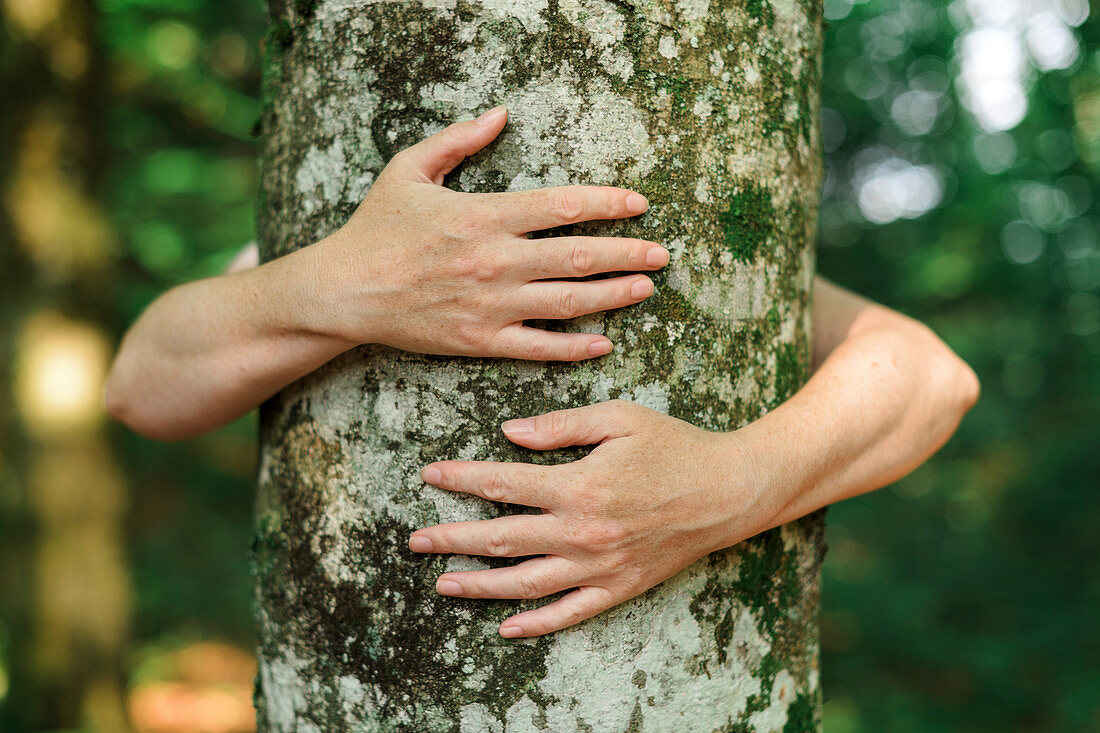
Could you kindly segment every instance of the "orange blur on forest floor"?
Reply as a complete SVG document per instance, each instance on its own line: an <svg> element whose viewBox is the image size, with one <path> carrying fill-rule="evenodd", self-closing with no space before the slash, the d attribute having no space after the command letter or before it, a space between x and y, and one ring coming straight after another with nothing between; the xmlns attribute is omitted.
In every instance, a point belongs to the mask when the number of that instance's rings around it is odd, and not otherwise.
<svg viewBox="0 0 1100 733"><path fill-rule="evenodd" d="M226 643L209 641L190 644L171 651L154 653L149 661L150 675L132 686L128 699L129 712L133 726L140 733L246 733L256 729L252 695L253 680L256 672L256 661L250 654Z"/></svg>

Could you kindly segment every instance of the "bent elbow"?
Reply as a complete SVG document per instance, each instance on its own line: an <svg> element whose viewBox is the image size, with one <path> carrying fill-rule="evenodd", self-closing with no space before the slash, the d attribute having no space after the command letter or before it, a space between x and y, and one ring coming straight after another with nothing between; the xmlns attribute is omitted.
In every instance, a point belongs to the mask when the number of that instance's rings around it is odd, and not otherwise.
<svg viewBox="0 0 1100 733"><path fill-rule="evenodd" d="M938 412L945 417L950 416L955 424L975 405L980 396L980 382L974 370L945 342L925 324L917 324L921 335L919 351L928 371L926 373L932 387L929 395Z"/></svg>
<svg viewBox="0 0 1100 733"><path fill-rule="evenodd" d="M976 403L980 397L981 387L979 379L973 369L964 361L955 354L956 363L956 383L960 401L962 414L968 412Z"/></svg>
<svg viewBox="0 0 1100 733"><path fill-rule="evenodd" d="M115 420L131 427L131 419L132 409L127 392L120 384L120 378L118 374L117 363L111 370L106 383L103 396L105 409L108 415Z"/></svg>
<svg viewBox="0 0 1100 733"><path fill-rule="evenodd" d="M941 354L938 360L940 365L938 372L944 406L959 420L975 405L980 396L980 382L974 370L945 343L936 336Z"/></svg>
<svg viewBox="0 0 1100 733"><path fill-rule="evenodd" d="M135 399L133 385L127 386L116 363L109 376L104 391L104 407L108 415L134 432L146 438L159 441L176 441L191 437L182 433L173 426L166 424L142 405L140 400Z"/></svg>

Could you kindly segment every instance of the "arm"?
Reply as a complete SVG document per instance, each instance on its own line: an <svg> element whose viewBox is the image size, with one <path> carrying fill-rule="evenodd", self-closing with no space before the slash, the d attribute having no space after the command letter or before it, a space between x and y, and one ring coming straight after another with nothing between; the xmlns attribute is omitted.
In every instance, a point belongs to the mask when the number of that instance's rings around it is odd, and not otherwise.
<svg viewBox="0 0 1100 733"><path fill-rule="evenodd" d="M792 399L746 429L757 444L769 446L765 470L770 471L770 483L779 483L779 476L787 476L789 499L776 515L773 525L785 523L832 503L893 483L920 465L947 441L963 416L977 400L980 387L975 373L925 325L841 288L819 277L815 282L814 375Z"/></svg>
<svg viewBox="0 0 1100 733"><path fill-rule="evenodd" d="M613 346L603 335L553 332L524 326L524 320L568 318L638 303L653 292L652 282L644 274L581 282L561 280L605 272L658 269L668 262L668 251L653 243L629 238L569 236L529 240L527 233L583 221L633 216L645 212L648 203L638 194L619 188L574 186L501 194L459 193L441 186L445 174L493 140L507 122L504 108L493 109L475 121L459 123L398 154L383 171L350 221L330 237L262 266L180 286L155 301L126 335L109 377L105 398L109 412L142 434L159 439L181 439L195 436L237 418L283 387L358 344L375 343L423 353L547 360L579 360L607 354Z"/></svg>
<svg viewBox="0 0 1100 733"><path fill-rule="evenodd" d="M907 473L941 447L978 395L978 383L972 371L925 326L818 278L814 305L816 373L791 400L751 425L730 433L713 433L636 405L617 401L505 423L502 429L513 442L534 449L597 444L591 454L574 463L555 466L447 461L426 466L422 478L433 485L501 501L542 507L546 513L441 525L417 531L409 541L413 551L512 556L544 555L514 567L444 574L436 584L441 594L480 598L533 598L575 588L555 602L507 619L499 630L503 636L536 636L576 623L645 591L700 558L831 503L883 486Z"/></svg>

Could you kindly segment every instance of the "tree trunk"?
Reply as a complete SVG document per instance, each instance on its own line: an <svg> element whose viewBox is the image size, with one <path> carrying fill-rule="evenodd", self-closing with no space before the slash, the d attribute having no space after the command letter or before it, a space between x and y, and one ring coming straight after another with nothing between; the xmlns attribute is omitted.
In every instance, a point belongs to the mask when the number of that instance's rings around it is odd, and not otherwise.
<svg viewBox="0 0 1100 733"><path fill-rule="evenodd" d="M612 355L589 362L562 365L421 356L378 347L357 348L288 389L264 407L255 553L261 664L257 695L261 729L279 731L805 731L819 726L817 615L823 532L818 514L707 557L643 595L579 626L543 638L516 642L499 638L495 626L529 602L470 601L437 596L433 579L444 570L484 567L482 559L416 557L406 549L409 533L430 523L494 516L496 507L424 486L417 475L424 464L440 458L555 461L577 458L582 451L537 455L510 445L499 432L500 421L622 396L713 430L738 429L789 397L808 374L810 293L821 162L818 122L821 16L819 0L296 0L272 0L260 233L267 260L319 239L343 224L389 157L445 124L501 103L510 107L511 120L500 139L449 177L448 185L466 191L512 190L569 183L622 185L647 194L652 209L638 221L579 226L578 231L645 237L668 245L673 258L646 304L574 321L567 327L605 333L618 347Z"/></svg>

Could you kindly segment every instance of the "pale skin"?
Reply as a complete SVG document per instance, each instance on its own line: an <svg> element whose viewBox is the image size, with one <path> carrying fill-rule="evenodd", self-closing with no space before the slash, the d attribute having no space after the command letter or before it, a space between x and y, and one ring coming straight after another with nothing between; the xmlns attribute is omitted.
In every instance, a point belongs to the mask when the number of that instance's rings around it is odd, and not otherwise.
<svg viewBox="0 0 1100 733"><path fill-rule="evenodd" d="M597 446L579 461L561 465L444 461L425 466L421 478L435 487L543 509L541 513L432 526L413 532L408 544L413 551L507 557L539 556L512 567L442 574L435 585L440 594L473 598L537 599L565 591L558 599L505 620L498 631L505 637L537 636L568 627L642 593L706 555L840 500L884 486L916 468L945 442L979 394L975 374L928 327L818 278L813 298L814 375L790 400L750 425L729 433L710 432L629 402L615 401L503 423L503 433L516 444L535 450L577 445ZM651 280L641 273L586 283L560 280L599 272L651 271L668 264L668 252L654 242L608 237L573 237L527 240L526 233L584 220L622 218L644 212L646 200L622 188L574 187L505 194L462 194L440 186L446 172L497 136L507 120L503 110L493 110L478 121L459 123L394 157L348 224L330 237L269 264L176 288L156 301L127 334L110 376L106 399L111 413L148 437L184 440L233 420L285 386L358 343L379 343L415 352L546 360L597 359L615 347L601 335L552 333L523 326L524 319L569 317L636 304L654 292Z"/></svg>

